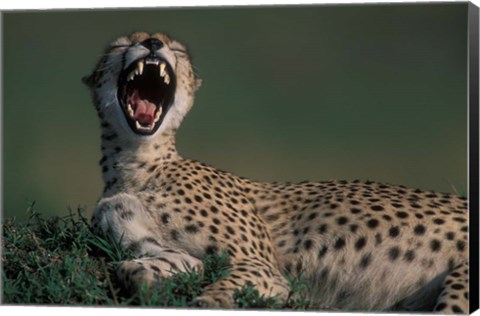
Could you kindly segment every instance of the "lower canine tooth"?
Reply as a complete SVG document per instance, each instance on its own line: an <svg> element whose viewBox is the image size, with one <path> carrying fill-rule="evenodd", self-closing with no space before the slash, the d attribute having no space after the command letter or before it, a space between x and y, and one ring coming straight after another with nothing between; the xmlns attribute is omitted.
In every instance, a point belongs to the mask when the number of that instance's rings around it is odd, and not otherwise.
<svg viewBox="0 0 480 316"><path fill-rule="evenodd" d="M141 129L142 128L141 124L137 121L135 121L136 127L137 129Z"/></svg>
<svg viewBox="0 0 480 316"><path fill-rule="evenodd" d="M130 103L128 103L128 109L127 107L128 112L131 117L134 117L134 112Z"/></svg>
<svg viewBox="0 0 480 316"><path fill-rule="evenodd" d="M165 74L164 81L167 85L170 83L170 78L168 74Z"/></svg>
<svg viewBox="0 0 480 316"><path fill-rule="evenodd" d="M162 109L161 106L157 112L156 111L154 122L157 122L159 120L162 113Z"/></svg>

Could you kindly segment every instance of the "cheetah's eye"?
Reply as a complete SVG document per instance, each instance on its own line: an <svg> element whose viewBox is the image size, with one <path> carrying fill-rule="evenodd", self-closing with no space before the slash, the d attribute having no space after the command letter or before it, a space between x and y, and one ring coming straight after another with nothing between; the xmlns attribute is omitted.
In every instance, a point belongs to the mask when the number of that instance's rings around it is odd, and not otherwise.
<svg viewBox="0 0 480 316"><path fill-rule="evenodd" d="M150 56L135 61L120 74L118 85L118 98L127 121L129 125L135 133L142 135L150 135L154 133L161 124L170 106L173 102L175 89L175 76L171 67L167 61L159 57L150 55Z"/></svg>

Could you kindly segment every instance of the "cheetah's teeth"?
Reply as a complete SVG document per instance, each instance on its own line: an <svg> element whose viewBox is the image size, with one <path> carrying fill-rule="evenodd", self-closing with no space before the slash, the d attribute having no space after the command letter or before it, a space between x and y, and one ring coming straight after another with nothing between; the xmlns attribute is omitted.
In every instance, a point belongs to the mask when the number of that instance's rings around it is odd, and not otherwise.
<svg viewBox="0 0 480 316"><path fill-rule="evenodd" d="M135 121L136 128L139 130L145 130L149 131L153 129L154 125L154 123L150 124L152 125L147 126L143 126L137 121Z"/></svg>
<svg viewBox="0 0 480 316"><path fill-rule="evenodd" d="M132 71L129 75L128 74L127 81L129 81L133 80L133 79L135 75L135 71L137 70Z"/></svg>
<svg viewBox="0 0 480 316"><path fill-rule="evenodd" d="M144 64L143 61L139 61L137 64L137 69L139 70L139 74L142 75L143 73Z"/></svg>
<svg viewBox="0 0 480 316"><path fill-rule="evenodd" d="M166 75L165 69L166 65L163 61L160 65L160 76L163 77Z"/></svg>
<svg viewBox="0 0 480 316"><path fill-rule="evenodd" d="M158 122L158 120L159 120L162 113L162 107L160 107L156 113L155 116L154 123Z"/></svg>
<svg viewBox="0 0 480 316"><path fill-rule="evenodd" d="M128 107L127 108L129 114L133 119L134 115L134 112L132 107L130 103L128 103Z"/></svg>
<svg viewBox="0 0 480 316"><path fill-rule="evenodd" d="M159 60L155 59L153 59L147 58L145 61L146 64L153 64L158 66L159 64Z"/></svg>
<svg viewBox="0 0 480 316"><path fill-rule="evenodd" d="M170 82L170 78L168 74L165 74L164 78L164 82L168 85Z"/></svg>

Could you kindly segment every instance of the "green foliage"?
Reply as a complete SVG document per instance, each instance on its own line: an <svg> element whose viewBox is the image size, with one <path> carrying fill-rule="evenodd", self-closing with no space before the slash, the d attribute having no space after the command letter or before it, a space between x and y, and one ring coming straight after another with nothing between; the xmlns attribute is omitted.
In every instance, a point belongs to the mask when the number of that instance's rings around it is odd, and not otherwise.
<svg viewBox="0 0 480 316"><path fill-rule="evenodd" d="M238 307L244 309L284 309L305 310L312 309L311 303L307 298L307 287L303 277L295 277L291 276L288 278L290 290L285 303L281 303L274 297L265 297L259 294L258 290L250 286L243 286L240 290L236 290L234 294L234 300ZM330 308L326 308L327 310L331 310Z"/></svg>
<svg viewBox="0 0 480 316"><path fill-rule="evenodd" d="M227 253L223 252L217 255L209 255L204 258L203 263L204 274L195 272L185 273L177 273L171 278L165 280L152 293L146 288L142 289L139 296L140 305L153 306L184 307L189 305L195 297L201 294L204 287L215 282L228 274L230 266L230 261Z"/></svg>
<svg viewBox="0 0 480 316"><path fill-rule="evenodd" d="M236 290L234 294L234 300L238 307L242 309L278 309L283 306L273 297L265 297L259 294L258 290L250 286L243 286L240 290Z"/></svg>
<svg viewBox="0 0 480 316"><path fill-rule="evenodd" d="M2 255L3 269L2 273L3 283L3 303L14 304L83 304L87 305L98 304L114 304L114 294L110 291L108 276L105 272L112 272L112 263L106 263L104 256L93 258L90 254L94 252L101 253L101 249L95 246L100 240L90 232L84 217L80 214L71 214L63 218L55 217L45 219L35 210L33 202L29 210L30 215L26 223L20 223L13 219L7 219L3 225L3 250Z"/></svg>
<svg viewBox="0 0 480 316"><path fill-rule="evenodd" d="M66 305L131 305L177 307L187 307L203 290L208 285L224 277L229 273L230 261L226 253L206 256L203 261L204 267L203 273L177 273L172 278L164 280L154 291L143 288L137 294L132 296L122 289L115 275L115 269L120 261L132 258L132 254L121 249L118 242L104 239L94 235L89 228L88 222L79 210L75 213L71 211L69 216L43 218L35 209L35 202L29 208L29 219L25 222L18 222L13 218L6 219L2 226L3 230L2 261L3 296L2 304ZM245 287L235 293L235 299L240 308L269 309L277 308L306 309L309 304L297 298L305 296L298 294L305 288L296 280L292 285L292 294L285 305L280 304L273 298L262 298L256 290L250 287Z"/></svg>

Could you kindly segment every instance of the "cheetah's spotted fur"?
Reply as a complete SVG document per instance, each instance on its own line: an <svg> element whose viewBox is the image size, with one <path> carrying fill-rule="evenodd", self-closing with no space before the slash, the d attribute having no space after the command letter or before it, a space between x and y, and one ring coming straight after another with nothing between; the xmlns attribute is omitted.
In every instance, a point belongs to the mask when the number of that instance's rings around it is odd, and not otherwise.
<svg viewBox="0 0 480 316"><path fill-rule="evenodd" d="M163 34L136 33L118 39L109 46L92 74L85 81L91 88L94 101L102 126L102 167L105 186L104 193L93 213L92 227L99 234L108 234L121 242L122 246L133 250L138 259L124 262L118 267L118 277L133 291L142 283L153 286L176 271L202 270L201 259L207 254L223 250L229 252L233 268L228 276L209 286L195 301L199 306L234 307L232 292L246 284L254 285L261 294L284 300L289 292L286 275L303 275L310 283L312 301L343 310L438 310L442 312L468 313L468 223L466 199L457 196L365 181L343 181L307 182L295 184L274 184L254 182L179 156L175 144L175 132L192 105L198 84L185 47ZM127 86L121 81L140 59L146 62L147 57L166 63L169 82L160 83L152 79L163 92L155 98L147 95L147 88L132 85L123 100L121 89ZM144 128L153 121L152 107L138 108L146 101L162 106L162 115L151 131ZM125 100L133 100L135 107L129 119ZM135 127L134 119L141 120L142 127ZM136 88L142 96L133 96ZM173 97L167 101L169 88Z"/></svg>

